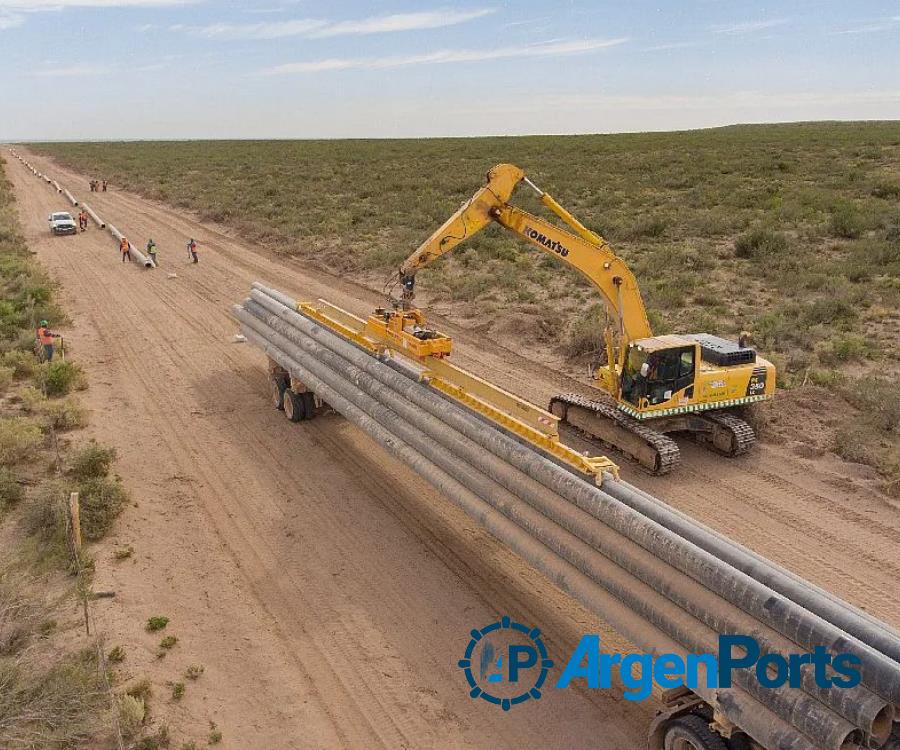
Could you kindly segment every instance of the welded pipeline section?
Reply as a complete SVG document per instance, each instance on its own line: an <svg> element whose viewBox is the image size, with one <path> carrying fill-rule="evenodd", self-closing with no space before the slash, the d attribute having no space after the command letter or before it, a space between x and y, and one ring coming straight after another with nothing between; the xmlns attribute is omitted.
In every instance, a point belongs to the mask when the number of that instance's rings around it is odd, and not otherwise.
<svg viewBox="0 0 900 750"><path fill-rule="evenodd" d="M703 699L764 747L781 750L840 750L851 742L880 748L887 741L900 691L900 665L890 654L896 635L872 617L854 617L855 609L674 511L659 500L608 477L600 489L431 388L417 368L387 355L378 359L298 312L295 300L256 283L249 299L233 309L245 336L330 405L414 469L510 548L647 652L717 652L719 634L752 634L764 653L791 654L821 646L833 653L852 653L862 659L863 684L847 689L818 687L811 668L803 668L800 688L763 688L752 669L736 671L732 689L697 689Z"/></svg>
<svg viewBox="0 0 900 750"><path fill-rule="evenodd" d="M71 202L73 206L78 206L78 201L72 194L68 189L64 189L63 192L66 197Z"/></svg>
<svg viewBox="0 0 900 750"><path fill-rule="evenodd" d="M91 207L87 204L82 203L82 207L85 211L98 226L100 229L106 228L106 224L96 213Z"/></svg>
<svg viewBox="0 0 900 750"><path fill-rule="evenodd" d="M155 264L129 241L131 260L146 268L154 268ZM125 237L116 227L110 224L108 228L113 237L120 243Z"/></svg>

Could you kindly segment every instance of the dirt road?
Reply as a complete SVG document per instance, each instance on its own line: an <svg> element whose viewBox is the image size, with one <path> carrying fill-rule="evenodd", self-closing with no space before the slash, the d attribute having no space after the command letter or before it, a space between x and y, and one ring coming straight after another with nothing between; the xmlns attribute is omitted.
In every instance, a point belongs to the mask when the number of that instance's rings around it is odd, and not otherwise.
<svg viewBox="0 0 900 750"><path fill-rule="evenodd" d="M268 405L263 356L248 345L231 342L236 327L227 312L257 278L300 298L324 297L361 315L381 300L367 289L267 253L177 211L121 192L90 194L85 179L31 155L34 165L54 176L142 247L151 235L160 249L160 268L149 272L121 262L114 240L96 228L76 238L49 238L45 216L66 202L14 160L7 163L29 243L59 282L74 324L65 331L68 348L89 372L94 433L119 449L121 472L137 503L123 514L114 543L134 545L134 559L102 564L96 588L117 590L117 600L98 606L102 624L110 633L131 634L146 646L124 662L131 674L150 674L160 700L188 663L204 664L206 672L171 711L175 733L201 739L213 720L225 735L224 747L460 747L641 748L653 706L629 704L613 691L551 691L537 704L506 714L468 699L457 664L470 630L506 613L543 628L551 652L564 653L583 632L605 631L604 626L479 530L421 480L337 416L295 426ZM674 477L650 478L625 467L624 477L889 622L900 626L899 508L838 462L802 459L772 444L740 460L726 461L683 442L683 465ZM571 379L443 321L457 342L457 362L541 404L553 392L574 387ZM164 659L156 659L157 638L141 633L144 620L155 614L167 615L180 644ZM190 236L199 242L201 263L190 266L184 244Z"/></svg>

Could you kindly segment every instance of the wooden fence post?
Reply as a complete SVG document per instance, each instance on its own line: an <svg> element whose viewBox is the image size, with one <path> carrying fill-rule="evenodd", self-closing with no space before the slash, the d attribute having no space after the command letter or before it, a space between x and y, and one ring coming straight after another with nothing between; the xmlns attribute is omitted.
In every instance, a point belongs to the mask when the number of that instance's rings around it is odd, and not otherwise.
<svg viewBox="0 0 900 750"><path fill-rule="evenodd" d="M71 492L69 499L69 513L72 532L72 538L75 555L79 555L82 547L82 538L80 522L80 515L79 492Z"/></svg>

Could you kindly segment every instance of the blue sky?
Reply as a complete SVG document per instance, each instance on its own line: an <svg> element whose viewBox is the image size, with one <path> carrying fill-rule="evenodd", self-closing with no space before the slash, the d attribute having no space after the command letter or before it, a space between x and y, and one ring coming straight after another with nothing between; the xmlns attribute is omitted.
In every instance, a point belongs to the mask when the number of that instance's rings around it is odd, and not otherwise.
<svg viewBox="0 0 900 750"><path fill-rule="evenodd" d="M630 1L547 0L438 2L434 0L384 2L273 0L243 3L209 0L0 0L0 139L54 139L364 137L607 132L681 129L733 123L829 119L900 119L900 0L847 2L807 0L774 4L730 0Z"/></svg>

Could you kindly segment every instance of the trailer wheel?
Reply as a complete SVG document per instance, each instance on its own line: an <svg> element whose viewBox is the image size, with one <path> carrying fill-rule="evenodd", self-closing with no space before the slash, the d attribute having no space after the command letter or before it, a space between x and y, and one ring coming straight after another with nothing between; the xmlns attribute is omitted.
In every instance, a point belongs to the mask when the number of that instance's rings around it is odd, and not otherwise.
<svg viewBox="0 0 900 750"><path fill-rule="evenodd" d="M277 410L284 410L284 399L286 388L286 384L283 379L275 376L273 376L270 381L270 392L273 405Z"/></svg>
<svg viewBox="0 0 900 750"><path fill-rule="evenodd" d="M307 391L301 394L304 405L304 419L312 419L315 415L315 399L313 393Z"/></svg>
<svg viewBox="0 0 900 750"><path fill-rule="evenodd" d="M672 721L664 735L664 750L728 750L723 738L711 730L707 721L696 714L688 714Z"/></svg>
<svg viewBox="0 0 900 750"><path fill-rule="evenodd" d="M289 389L284 392L283 406L285 414L291 422L298 422L305 418L305 407L302 394L298 394Z"/></svg>

